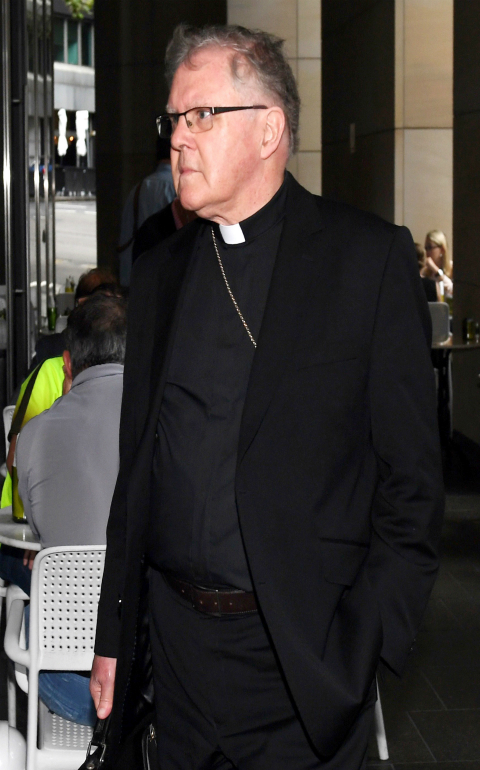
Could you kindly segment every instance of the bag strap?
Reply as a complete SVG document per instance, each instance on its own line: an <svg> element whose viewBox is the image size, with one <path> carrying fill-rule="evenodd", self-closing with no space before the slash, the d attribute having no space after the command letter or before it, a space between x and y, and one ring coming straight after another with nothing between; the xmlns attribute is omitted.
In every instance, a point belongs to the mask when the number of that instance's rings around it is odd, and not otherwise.
<svg viewBox="0 0 480 770"><path fill-rule="evenodd" d="M41 362L33 372L27 384L21 402L12 422L11 428L8 435L8 441L10 442L13 435L18 435L21 429L25 415L35 382L42 366L44 362Z"/></svg>
<svg viewBox="0 0 480 770"><path fill-rule="evenodd" d="M134 219L132 236L125 244L119 245L116 249L117 253L120 253L124 251L132 244L135 239L138 229L139 207L139 201L140 191L143 181L142 179L137 185L135 189L133 203L133 213Z"/></svg>
<svg viewBox="0 0 480 770"><path fill-rule="evenodd" d="M97 718L94 728L92 737L88 747L86 759L78 770L98 770L103 766L105 759L105 754L107 750L108 731L110 720L110 714L107 718L102 720Z"/></svg>

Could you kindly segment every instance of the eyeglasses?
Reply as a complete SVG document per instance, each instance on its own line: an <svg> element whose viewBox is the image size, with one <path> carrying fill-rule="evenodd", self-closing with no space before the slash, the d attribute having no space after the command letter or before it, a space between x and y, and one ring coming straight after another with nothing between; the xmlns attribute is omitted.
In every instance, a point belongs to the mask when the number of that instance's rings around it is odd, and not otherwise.
<svg viewBox="0 0 480 770"><path fill-rule="evenodd" d="M441 248L441 246L437 244L431 244L425 246L425 251L430 251L435 249L436 248Z"/></svg>
<svg viewBox="0 0 480 770"><path fill-rule="evenodd" d="M192 133L201 133L212 129L213 125L213 116L217 114L250 109L267 109L266 105L255 105L251 106L211 107L200 107L192 108L182 113L166 113L156 118L157 129L161 138L170 138L177 127L180 117L184 115L187 126Z"/></svg>

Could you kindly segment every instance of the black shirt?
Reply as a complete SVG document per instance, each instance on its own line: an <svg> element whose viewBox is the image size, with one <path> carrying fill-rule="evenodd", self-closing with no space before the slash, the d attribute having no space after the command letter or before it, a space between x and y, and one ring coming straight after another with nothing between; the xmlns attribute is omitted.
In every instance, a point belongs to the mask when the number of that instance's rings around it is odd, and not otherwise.
<svg viewBox="0 0 480 770"><path fill-rule="evenodd" d="M241 419L255 349L239 317L227 290L214 249L211 230L213 226L219 251L230 287L254 339L258 339L283 223L289 175L270 203L241 224L246 243L225 245L218 225L206 221L200 236L182 306L158 422L158 437L153 465L151 519L149 557L155 567L202 586L229 587L253 590L240 531L234 489L237 449Z"/></svg>

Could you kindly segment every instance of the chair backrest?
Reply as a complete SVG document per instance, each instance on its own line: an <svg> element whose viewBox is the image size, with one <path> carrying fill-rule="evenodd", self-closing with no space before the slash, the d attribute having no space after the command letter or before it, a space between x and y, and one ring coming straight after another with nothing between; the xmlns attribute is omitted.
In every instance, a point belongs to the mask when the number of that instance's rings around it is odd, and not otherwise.
<svg viewBox="0 0 480 770"><path fill-rule="evenodd" d="M83 762L92 729L73 724L53 715L41 703L39 713L38 688L39 670L88 671L92 665L98 601L104 564L105 546L69 546L41 550L36 557L33 568L30 600L29 663L27 746L27 759L26 770L44 770L54 768L65 770L74 770Z"/></svg>
<svg viewBox="0 0 480 770"><path fill-rule="evenodd" d="M50 548L40 551L35 560L32 574L29 646L31 657L31 674L41 669L58 670L89 670L92 666L98 603L104 564L105 546L70 546L61 548Z"/></svg>
<svg viewBox="0 0 480 770"><path fill-rule="evenodd" d="M68 317L64 315L59 315L56 320L55 327L55 333L60 333L67 327Z"/></svg>
<svg viewBox="0 0 480 770"><path fill-rule="evenodd" d="M8 435L11 427L15 405L7 405L3 410L3 414L4 430L5 438L6 454L8 454L9 446Z"/></svg>
<svg viewBox="0 0 480 770"><path fill-rule="evenodd" d="M436 344L444 342L448 340L450 333L449 307L447 303L443 302L428 302L432 323L432 342Z"/></svg>

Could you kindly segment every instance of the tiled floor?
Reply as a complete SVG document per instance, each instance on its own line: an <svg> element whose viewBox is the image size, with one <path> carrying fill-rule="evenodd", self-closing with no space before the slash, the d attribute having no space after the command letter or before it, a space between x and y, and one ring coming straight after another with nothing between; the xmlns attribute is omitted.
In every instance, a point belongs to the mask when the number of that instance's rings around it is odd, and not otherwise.
<svg viewBox="0 0 480 770"><path fill-rule="evenodd" d="M449 495L444 529L441 569L414 652L403 679L399 680L386 669L380 671L379 678L390 756L390 761L379 762L375 744L371 744L369 766L392 770L480 770L480 494ZM6 664L3 648L0 657L0 719L6 719L7 712L5 683ZM26 697L19 694L19 728L25 729Z"/></svg>
<svg viewBox="0 0 480 770"><path fill-rule="evenodd" d="M380 673L380 685L390 758L389 762L378 762L375 743L371 743L370 766L403 770L480 770L480 495L449 495L443 537L441 568L411 660L401 682L385 668Z"/></svg>

